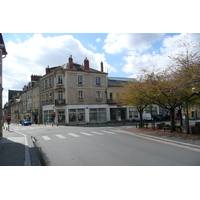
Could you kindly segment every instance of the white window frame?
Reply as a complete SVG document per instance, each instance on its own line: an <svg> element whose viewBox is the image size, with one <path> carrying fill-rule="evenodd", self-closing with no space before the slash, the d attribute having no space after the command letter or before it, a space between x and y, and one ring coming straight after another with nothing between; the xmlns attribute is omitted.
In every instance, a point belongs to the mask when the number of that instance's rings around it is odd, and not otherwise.
<svg viewBox="0 0 200 200"><path fill-rule="evenodd" d="M84 83L84 78L82 74L78 74L77 77L77 84L79 85L83 85ZM80 80L81 78L81 82Z"/></svg>
<svg viewBox="0 0 200 200"><path fill-rule="evenodd" d="M63 91L61 90L59 91L58 92L58 100L63 100Z"/></svg>
<svg viewBox="0 0 200 200"><path fill-rule="evenodd" d="M84 98L84 92L82 90L78 90L78 100L83 100Z"/></svg>
<svg viewBox="0 0 200 200"><path fill-rule="evenodd" d="M95 96L96 100L102 100L102 91L98 90L95 91Z"/></svg>
<svg viewBox="0 0 200 200"><path fill-rule="evenodd" d="M62 85L63 83L63 76L62 75L58 75L57 78L57 84Z"/></svg>
<svg viewBox="0 0 200 200"><path fill-rule="evenodd" d="M49 85L51 88L52 84L52 77L49 77Z"/></svg>
<svg viewBox="0 0 200 200"><path fill-rule="evenodd" d="M101 85L101 77L97 76L96 77L95 84L97 85Z"/></svg>

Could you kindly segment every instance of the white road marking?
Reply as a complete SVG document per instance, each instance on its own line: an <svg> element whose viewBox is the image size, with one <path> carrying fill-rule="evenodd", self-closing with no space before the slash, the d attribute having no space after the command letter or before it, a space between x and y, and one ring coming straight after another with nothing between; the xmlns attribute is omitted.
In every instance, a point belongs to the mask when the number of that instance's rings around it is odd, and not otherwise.
<svg viewBox="0 0 200 200"><path fill-rule="evenodd" d="M90 132L92 133L100 135L104 135L104 134L99 132L93 131Z"/></svg>
<svg viewBox="0 0 200 200"><path fill-rule="evenodd" d="M79 133L87 136L91 136L93 135L88 133L82 132Z"/></svg>
<svg viewBox="0 0 200 200"><path fill-rule="evenodd" d="M42 136L44 140L50 140L52 139L47 136Z"/></svg>
<svg viewBox="0 0 200 200"><path fill-rule="evenodd" d="M61 139L67 138L63 136L64 135L58 134L56 136Z"/></svg>
<svg viewBox="0 0 200 200"><path fill-rule="evenodd" d="M100 131L102 132L111 134L115 134L115 132L105 131Z"/></svg>
<svg viewBox="0 0 200 200"><path fill-rule="evenodd" d="M75 137L80 137L80 136L73 133L68 133L68 135Z"/></svg>

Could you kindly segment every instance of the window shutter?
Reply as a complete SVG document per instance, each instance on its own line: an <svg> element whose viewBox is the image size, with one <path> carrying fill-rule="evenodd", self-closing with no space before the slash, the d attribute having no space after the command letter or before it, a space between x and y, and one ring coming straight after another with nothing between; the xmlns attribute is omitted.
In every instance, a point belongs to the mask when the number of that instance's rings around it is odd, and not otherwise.
<svg viewBox="0 0 200 200"><path fill-rule="evenodd" d="M82 84L86 84L84 82L84 75L82 75Z"/></svg>
<svg viewBox="0 0 200 200"><path fill-rule="evenodd" d="M96 76L94 76L93 79L93 85L96 85Z"/></svg>
<svg viewBox="0 0 200 200"><path fill-rule="evenodd" d="M103 85L103 77L99 78L101 79L101 85Z"/></svg>

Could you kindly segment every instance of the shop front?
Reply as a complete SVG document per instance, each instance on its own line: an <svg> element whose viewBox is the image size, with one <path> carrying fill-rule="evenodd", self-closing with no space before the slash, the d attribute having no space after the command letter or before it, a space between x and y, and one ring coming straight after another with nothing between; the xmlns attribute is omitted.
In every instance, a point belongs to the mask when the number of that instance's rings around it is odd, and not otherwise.
<svg viewBox="0 0 200 200"><path fill-rule="evenodd" d="M108 105L68 105L66 109L66 112L68 117L66 121L66 123L72 124L83 123L89 123L104 122L109 121L109 113L110 113Z"/></svg>
<svg viewBox="0 0 200 200"><path fill-rule="evenodd" d="M46 106L43 106L43 123L46 124L50 124L54 123L54 114L53 116L54 110L54 105L50 105Z"/></svg>
<svg viewBox="0 0 200 200"><path fill-rule="evenodd" d="M113 121L123 121L127 119L127 107L114 107L116 106L112 107L111 105L110 110L110 120Z"/></svg>

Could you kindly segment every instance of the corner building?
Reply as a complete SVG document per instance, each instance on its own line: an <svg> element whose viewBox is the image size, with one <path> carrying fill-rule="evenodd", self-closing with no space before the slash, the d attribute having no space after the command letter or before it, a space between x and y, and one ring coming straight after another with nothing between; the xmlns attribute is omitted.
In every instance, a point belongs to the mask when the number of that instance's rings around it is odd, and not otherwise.
<svg viewBox="0 0 200 200"><path fill-rule="evenodd" d="M49 68L48 66L46 69L46 74L40 79L41 97L42 115L42 119L43 123L53 123L53 121L57 124L68 124L87 123L91 123L104 122L109 121L110 117L110 108L107 102L106 92L107 86L107 73L103 72L103 64L101 61L100 66L101 70L97 70L90 68L89 61L86 57L83 65L77 64L73 62L72 56L70 56L68 61L65 65Z"/></svg>

